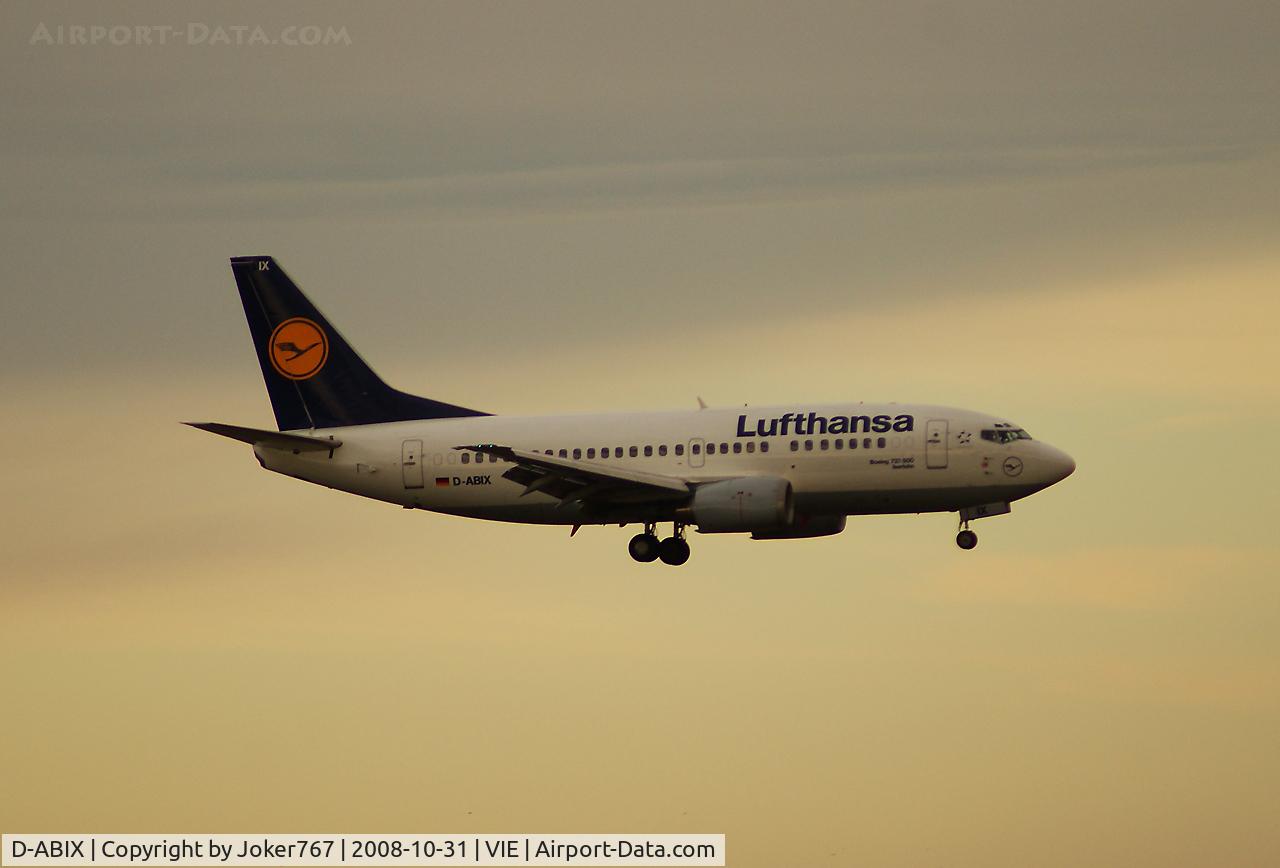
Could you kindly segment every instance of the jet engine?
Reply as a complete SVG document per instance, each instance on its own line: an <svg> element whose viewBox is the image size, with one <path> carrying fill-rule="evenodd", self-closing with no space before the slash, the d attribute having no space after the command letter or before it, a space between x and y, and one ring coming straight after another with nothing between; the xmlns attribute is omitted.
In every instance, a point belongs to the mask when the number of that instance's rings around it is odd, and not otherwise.
<svg viewBox="0 0 1280 868"><path fill-rule="evenodd" d="M689 506L686 520L696 525L701 533L718 533L751 532L785 527L793 521L794 513L791 483L780 477L760 476L739 478L710 483L698 487Z"/></svg>
<svg viewBox="0 0 1280 868"><path fill-rule="evenodd" d="M846 515L810 515L798 513L786 527L756 531L752 533L752 540L799 539L820 537L841 533L846 527Z"/></svg>

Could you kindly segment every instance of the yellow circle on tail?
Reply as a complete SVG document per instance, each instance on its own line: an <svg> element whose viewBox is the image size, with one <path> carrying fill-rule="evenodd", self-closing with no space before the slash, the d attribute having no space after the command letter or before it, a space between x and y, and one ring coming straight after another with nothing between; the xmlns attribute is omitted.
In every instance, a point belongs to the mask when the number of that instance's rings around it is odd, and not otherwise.
<svg viewBox="0 0 1280 868"><path fill-rule="evenodd" d="M323 367L327 359L329 347L327 337L319 326L307 318L295 317L280 323L272 332L269 342L268 353L274 368L280 375L293 380L306 380L316 375Z"/></svg>

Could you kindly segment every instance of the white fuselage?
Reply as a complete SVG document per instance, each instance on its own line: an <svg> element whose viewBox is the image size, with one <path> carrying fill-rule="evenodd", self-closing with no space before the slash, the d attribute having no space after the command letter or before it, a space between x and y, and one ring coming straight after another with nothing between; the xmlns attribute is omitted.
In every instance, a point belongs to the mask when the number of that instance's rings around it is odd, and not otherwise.
<svg viewBox="0 0 1280 868"><path fill-rule="evenodd" d="M1014 426L988 414L938 406L860 403L666 412L546 416L484 416L375 424L301 432L320 437L335 436L343 444L331 452L293 452L257 445L254 450L264 468L370 498L426 510L485 519L552 524L670 520L669 507L618 505L606 515L584 515L581 504L565 502L502 477L513 465L458 448L492 443L562 457L600 467L659 474L696 483L751 476L777 476L791 482L796 510L813 516L950 511L1023 498L1068 476L1075 465L1063 451L1031 438L1001 442L982 437L983 431Z"/></svg>

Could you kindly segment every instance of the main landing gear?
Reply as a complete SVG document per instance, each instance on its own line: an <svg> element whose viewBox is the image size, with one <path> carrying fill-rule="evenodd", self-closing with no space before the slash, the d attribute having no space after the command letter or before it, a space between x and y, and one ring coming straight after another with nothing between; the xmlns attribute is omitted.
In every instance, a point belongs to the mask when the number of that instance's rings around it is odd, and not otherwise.
<svg viewBox="0 0 1280 868"><path fill-rule="evenodd" d="M976 533L968 528L969 520L961 519L961 530L957 533L956 540L956 544L963 550L971 550L977 546L978 540Z"/></svg>
<svg viewBox="0 0 1280 868"><path fill-rule="evenodd" d="M628 544L628 550L632 558L639 562L646 563L661 559L663 563L674 566L684 565L690 557L690 547L685 538L685 525L678 522L674 524L673 536L660 541L656 534L656 523L646 523L644 532L633 537Z"/></svg>

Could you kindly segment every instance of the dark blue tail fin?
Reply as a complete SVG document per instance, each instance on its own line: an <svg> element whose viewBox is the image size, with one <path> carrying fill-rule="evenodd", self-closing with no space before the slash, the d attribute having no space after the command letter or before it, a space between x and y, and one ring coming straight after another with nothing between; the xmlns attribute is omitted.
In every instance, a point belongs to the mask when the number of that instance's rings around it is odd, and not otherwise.
<svg viewBox="0 0 1280 868"><path fill-rule="evenodd" d="M332 427L410 420L489 415L481 412L401 392L386 385L345 341L270 256L232 257L234 275L280 431Z"/></svg>

